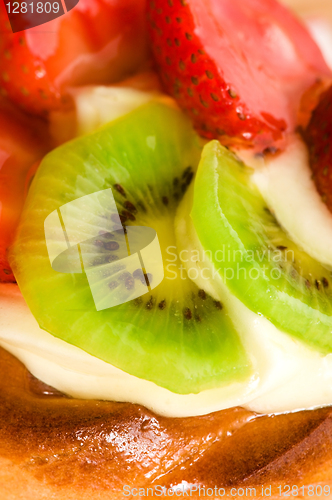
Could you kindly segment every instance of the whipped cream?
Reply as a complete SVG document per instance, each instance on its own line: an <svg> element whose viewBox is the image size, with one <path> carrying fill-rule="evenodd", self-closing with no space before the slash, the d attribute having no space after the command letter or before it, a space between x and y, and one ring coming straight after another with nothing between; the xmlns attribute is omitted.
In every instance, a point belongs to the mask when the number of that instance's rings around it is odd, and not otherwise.
<svg viewBox="0 0 332 500"><path fill-rule="evenodd" d="M251 379L241 383L235 383L219 388L204 391L198 394L181 395L173 393L151 382L133 376L87 353L80 349L53 336L40 328L25 302L16 284L0 284L0 345L23 362L32 374L44 382L69 395L77 398L111 400L136 403L141 404L159 414L172 417L182 417L206 414L222 409L243 404L262 393L262 382L254 374Z"/></svg>

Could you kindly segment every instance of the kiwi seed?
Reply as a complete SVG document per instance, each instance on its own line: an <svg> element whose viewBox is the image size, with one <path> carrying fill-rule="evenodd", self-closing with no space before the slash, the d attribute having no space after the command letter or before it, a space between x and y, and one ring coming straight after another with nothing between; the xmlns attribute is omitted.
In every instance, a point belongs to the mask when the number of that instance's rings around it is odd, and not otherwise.
<svg viewBox="0 0 332 500"><path fill-rule="evenodd" d="M198 292L199 299L200 297L203 300L207 299L206 298L206 292L202 289L201 288Z"/></svg>
<svg viewBox="0 0 332 500"><path fill-rule="evenodd" d="M183 316L184 314L185 319L190 320L192 319L192 313L190 309L191 308L186 307L183 311Z"/></svg>
<svg viewBox="0 0 332 500"><path fill-rule="evenodd" d="M221 302L219 301L214 301L214 303L215 307L219 310L222 310L223 308L223 306Z"/></svg>
<svg viewBox="0 0 332 500"><path fill-rule="evenodd" d="M140 280L143 285L145 285L150 286L150 283L152 283L152 279L153 277L151 273L142 273L144 272L140 269L136 269L133 273L133 275L134 279L139 280Z"/></svg>
<svg viewBox="0 0 332 500"><path fill-rule="evenodd" d="M162 300L158 305L158 307L160 310L164 310L166 307L166 300Z"/></svg>
<svg viewBox="0 0 332 500"><path fill-rule="evenodd" d="M134 204L127 200L126 200L124 204L124 207L129 211L134 214L137 213L137 210Z"/></svg>
<svg viewBox="0 0 332 500"><path fill-rule="evenodd" d="M136 269L133 273L134 280L135 279L137 279L141 281L143 280L143 271L140 269Z"/></svg>
<svg viewBox="0 0 332 500"><path fill-rule="evenodd" d="M323 277L322 280L321 280L324 287L324 288L328 288L329 284L328 280L326 279L328 278Z"/></svg>
<svg viewBox="0 0 332 500"><path fill-rule="evenodd" d="M110 241L103 244L105 249L110 251L114 251L119 249L119 243L118 243L115 241Z"/></svg>
<svg viewBox="0 0 332 500"><path fill-rule="evenodd" d="M101 247L105 246L104 245L104 242L101 240L95 240L94 242L94 246Z"/></svg>
<svg viewBox="0 0 332 500"><path fill-rule="evenodd" d="M125 279L125 286L127 290L130 290L134 288L135 286L135 282L133 277L131 276L130 276Z"/></svg>
<svg viewBox="0 0 332 500"><path fill-rule="evenodd" d="M114 188L124 197L126 197L126 194L123 188L120 184L114 184Z"/></svg>
<svg viewBox="0 0 332 500"><path fill-rule="evenodd" d="M184 171L182 175L182 177L184 180L191 171L192 170L190 166L188 166Z"/></svg>
<svg viewBox="0 0 332 500"><path fill-rule="evenodd" d="M129 279L133 277L132 276L131 273L127 272L123 272L119 278L119 280L124 282Z"/></svg>
<svg viewBox="0 0 332 500"><path fill-rule="evenodd" d="M119 257L116 255L109 255L107 259L107 262L111 263L112 262L119 260Z"/></svg>
<svg viewBox="0 0 332 500"><path fill-rule="evenodd" d="M146 308L147 310L151 310L153 308L154 302L154 298L151 296L149 300L146 304Z"/></svg>
<svg viewBox="0 0 332 500"><path fill-rule="evenodd" d="M94 259L92 263L94 267L95 266L102 265L107 263L107 257L103 256L99 257L96 257L98 258Z"/></svg>
<svg viewBox="0 0 332 500"><path fill-rule="evenodd" d="M136 217L130 212L126 210L122 211L122 216L123 216L132 221L135 221L136 219Z"/></svg>

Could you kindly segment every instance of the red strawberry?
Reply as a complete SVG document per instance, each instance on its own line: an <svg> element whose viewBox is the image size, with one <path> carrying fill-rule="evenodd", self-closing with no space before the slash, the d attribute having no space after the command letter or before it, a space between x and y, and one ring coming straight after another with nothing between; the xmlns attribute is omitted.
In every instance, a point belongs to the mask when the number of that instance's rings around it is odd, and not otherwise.
<svg viewBox="0 0 332 500"><path fill-rule="evenodd" d="M259 149L275 146L277 142L283 139L285 131L291 131L295 128L296 116L301 94L314 84L318 76L331 75L318 47L304 27L289 11L274 0L150 0L148 10L151 44L160 75L166 90L177 99L180 106L188 113L200 134L207 138L218 138L225 144L255 145Z"/></svg>
<svg viewBox="0 0 332 500"><path fill-rule="evenodd" d="M46 127L43 121L34 117L28 117L4 101L0 101L0 282L15 281L7 260L7 250L13 239L15 231L23 204L25 195L25 186L27 173L35 161L43 156L50 148L48 138L45 134Z"/></svg>
<svg viewBox="0 0 332 500"><path fill-rule="evenodd" d="M43 114L67 104L69 99L65 89L69 86L94 83L109 83L120 79L134 71L142 64L146 56L145 21L145 0L80 0L76 7L64 15L45 24L42 29L38 27L12 34L3 2L0 2L0 26L1 30L0 53L0 91L29 112Z"/></svg>
<svg viewBox="0 0 332 500"><path fill-rule="evenodd" d="M332 86L326 92L322 94L318 105L312 114L311 119L303 135L309 148L310 164L314 175L313 177L318 190L330 211L332 212Z"/></svg>

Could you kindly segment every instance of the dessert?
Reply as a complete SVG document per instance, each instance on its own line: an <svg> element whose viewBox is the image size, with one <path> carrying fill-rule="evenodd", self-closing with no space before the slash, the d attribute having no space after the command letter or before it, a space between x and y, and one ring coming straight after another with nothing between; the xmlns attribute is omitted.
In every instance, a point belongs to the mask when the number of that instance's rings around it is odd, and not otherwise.
<svg viewBox="0 0 332 500"><path fill-rule="evenodd" d="M279 497L289 493L307 498L330 495L331 477L329 447L330 403L330 290L329 251L324 248L324 237L311 243L308 231L292 231L280 208L280 199L268 190L278 165L293 156L300 161L306 180L309 167L303 145L289 119L287 135L282 126L271 143L271 127L251 130L250 144L259 155L237 149L243 138L242 123L238 132L217 133L219 139L236 150L248 163L262 162L252 170L217 141L204 145L175 103L155 95L152 101L89 134L53 150L42 162L35 175L8 258L25 299L15 285L0 285L0 334L2 369L8 376L1 386L1 433L2 487L4 498L108 498L170 496L214 497L247 495ZM258 278L238 279L228 273L241 257L229 258L228 251L254 252L254 257L245 261L244 270L258 269ZM330 215L311 182L309 201L318 220L324 211L327 234ZM143 256L142 249L157 240L164 263L163 271ZM310 70L325 81L331 76L322 58ZM313 83L304 70L304 81L296 82L290 92ZM226 258L215 261L222 244L227 244ZM206 269L202 269L202 247L207 257ZM295 371L308 368L308 379ZM149 238L142 239L142 228L149 229ZM30 373L9 352L26 363ZM295 259L287 259L287 250L292 250ZM12 482L17 472L22 482Z"/></svg>

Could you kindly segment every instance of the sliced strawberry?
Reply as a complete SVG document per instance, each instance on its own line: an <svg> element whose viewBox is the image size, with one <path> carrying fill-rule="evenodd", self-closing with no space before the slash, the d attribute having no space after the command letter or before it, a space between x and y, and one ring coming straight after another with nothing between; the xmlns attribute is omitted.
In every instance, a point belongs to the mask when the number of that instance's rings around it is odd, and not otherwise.
<svg viewBox="0 0 332 500"><path fill-rule="evenodd" d="M160 75L166 90L177 99L178 103L190 116L200 134L209 139L217 137L225 144L256 145L259 150L270 147L282 140L286 131L292 131L295 127L297 110L302 93L315 83L317 77L330 76L330 71L318 47L302 24L284 7L274 0L150 0L148 10L151 44Z"/></svg>
<svg viewBox="0 0 332 500"><path fill-rule="evenodd" d="M309 148L310 163L313 174L313 178L319 192L330 211L332 212L332 85L326 92L322 94L320 101L313 113L308 126L303 134Z"/></svg>
<svg viewBox="0 0 332 500"><path fill-rule="evenodd" d="M26 177L29 170L36 160L42 157L50 148L48 138L45 134L46 127L44 122L38 118L27 117L6 102L0 100L0 282L15 281L7 260L7 250L13 239L25 196Z"/></svg>
<svg viewBox="0 0 332 500"><path fill-rule="evenodd" d="M13 34L11 31L4 5L0 1L0 27L1 31L0 52L0 91L29 112L43 114L68 104L69 98L65 91L68 86L95 83L110 83L120 79L136 70L146 58L145 7L145 0L80 0L76 7L66 14L43 25Z"/></svg>

